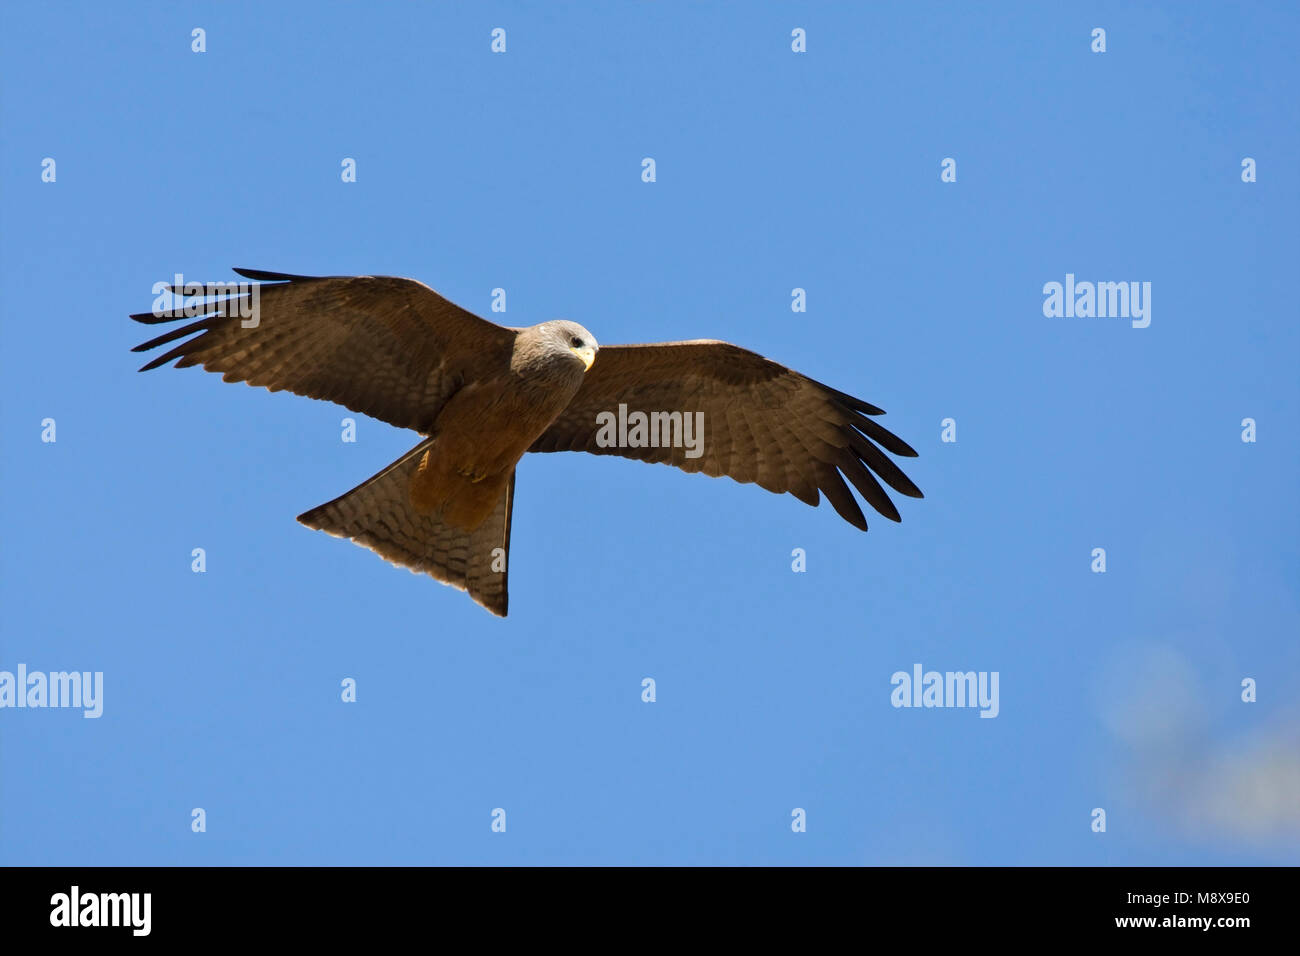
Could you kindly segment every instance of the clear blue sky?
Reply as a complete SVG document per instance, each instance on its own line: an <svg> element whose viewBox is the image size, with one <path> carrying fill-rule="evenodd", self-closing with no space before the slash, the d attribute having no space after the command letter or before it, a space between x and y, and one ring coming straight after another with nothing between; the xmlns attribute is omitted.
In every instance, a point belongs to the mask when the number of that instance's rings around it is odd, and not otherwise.
<svg viewBox="0 0 1300 956"><path fill-rule="evenodd" d="M0 710L0 862L65 864L708 863L1203 864L1300 862L1300 513L1297 111L1296 4L487 4L6 4L3 14L0 281L0 669L103 671L104 716L56 710ZM232 278L231 265L316 274L387 274L417 277L465 307L514 326L572 317L606 343L715 337L742 344L887 409L886 423L921 452L907 470L927 494L862 535L828 508L658 466L579 455L528 456L519 467L508 618L496 620L461 594L295 522L294 516L351 488L413 445L416 436L361 418L355 445L340 441L341 408L188 370L136 374L145 328L128 321L176 271L205 281ZM914 666L1000 673L1000 713L891 707L891 675ZM1151 282L1152 322L1043 316L1044 283L1081 280ZM508 313L489 313L495 287L507 289ZM357 183L340 181L342 158L357 160ZM807 573L791 572L791 549L807 550ZM192 28L206 29L207 53L191 53ZM657 160L657 183L641 182L642 158ZM507 53L489 51L494 27L506 29ZM791 312L793 288L807 289L807 313ZM357 703L339 700L345 677L358 681ZM957 160L957 182L940 182L943 158ZM207 833L190 832L194 807L207 811ZM793 28L807 30L807 53L791 52ZM1241 182L1243 157L1256 160L1258 182ZM807 833L791 832L792 809L807 811ZM1107 30L1105 54L1090 51L1093 28Z"/></svg>

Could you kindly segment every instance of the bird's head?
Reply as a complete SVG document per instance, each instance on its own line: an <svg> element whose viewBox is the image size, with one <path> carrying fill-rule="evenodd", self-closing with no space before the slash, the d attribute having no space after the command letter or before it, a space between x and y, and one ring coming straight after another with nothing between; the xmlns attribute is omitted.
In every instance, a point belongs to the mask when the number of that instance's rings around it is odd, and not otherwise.
<svg viewBox="0 0 1300 956"><path fill-rule="evenodd" d="M585 371L590 369L595 360L599 346L594 336L580 324L567 320L557 320L544 323L546 335L555 348L565 350L582 363Z"/></svg>
<svg viewBox="0 0 1300 956"><path fill-rule="evenodd" d="M521 375L547 382L567 382L575 391L581 384L585 374L595 361L598 344L589 331L577 323L566 320L551 320L518 331L511 361L512 370Z"/></svg>

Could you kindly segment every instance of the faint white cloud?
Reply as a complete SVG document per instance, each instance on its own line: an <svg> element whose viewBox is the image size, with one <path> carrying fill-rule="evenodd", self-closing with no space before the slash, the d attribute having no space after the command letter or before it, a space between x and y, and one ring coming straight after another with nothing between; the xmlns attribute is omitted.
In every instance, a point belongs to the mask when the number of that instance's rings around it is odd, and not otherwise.
<svg viewBox="0 0 1300 956"><path fill-rule="evenodd" d="M1211 697L1186 656L1172 646L1154 644L1128 648L1113 660L1101 679L1098 694L1101 720L1128 752L1125 776L1133 797L1156 815L1189 835L1260 844L1279 839L1300 840L1300 713L1293 712L1265 728L1250 730L1231 738L1211 734L1211 723L1222 726L1225 706L1210 706ZM1261 705L1240 703L1231 706L1256 707Z"/></svg>

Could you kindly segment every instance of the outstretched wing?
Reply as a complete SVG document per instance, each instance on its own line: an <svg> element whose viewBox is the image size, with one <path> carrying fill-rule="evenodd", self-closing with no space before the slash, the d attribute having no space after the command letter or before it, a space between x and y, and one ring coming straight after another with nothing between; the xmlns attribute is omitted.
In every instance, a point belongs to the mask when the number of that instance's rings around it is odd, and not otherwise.
<svg viewBox="0 0 1300 956"><path fill-rule="evenodd" d="M238 274L265 283L201 303L187 315L143 313L130 317L148 325L188 318L195 320L138 346L133 351L145 351L193 335L143 367L141 372L177 359L176 367L199 365L231 382L243 381L275 391L285 389L304 396L330 401L397 426L428 432L442 405L456 390L484 372L507 365L516 332L487 321L451 303L419 281L392 277L306 277L236 268Z"/></svg>
<svg viewBox="0 0 1300 956"><path fill-rule="evenodd" d="M876 476L902 495L920 498L922 493L883 451L914 458L916 451L868 416L884 414L880 408L824 385L754 353L725 342L704 340L642 345L602 346L578 393L564 412L530 448L530 452L580 451L669 464L689 472L728 477L778 493L788 492L815 507L822 492L841 516L864 531L867 521L844 480L845 476L880 514L898 522L900 516ZM602 430L596 416L606 412L617 418L620 404L626 405L626 419L634 413L703 413L703 433L699 457L689 457L685 442L658 441L659 447L609 443L610 429ZM665 439L663 417L659 429L649 428L648 439Z"/></svg>

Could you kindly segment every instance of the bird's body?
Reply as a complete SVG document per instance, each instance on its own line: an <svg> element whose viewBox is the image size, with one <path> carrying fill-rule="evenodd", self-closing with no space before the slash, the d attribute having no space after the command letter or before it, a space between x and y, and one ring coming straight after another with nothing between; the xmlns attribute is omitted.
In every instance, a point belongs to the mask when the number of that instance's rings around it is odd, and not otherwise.
<svg viewBox="0 0 1300 956"><path fill-rule="evenodd" d="M484 380L471 382L455 392L437 413L431 434L436 440L421 458L411 488L413 506L422 514L440 513L447 522L468 532L476 528L488 517L511 477L516 464L570 402L581 385L586 366L577 349L595 349L594 337L577 323L557 321L519 330L509 357ZM501 437L500 441L484 441L488 435Z"/></svg>
<svg viewBox="0 0 1300 956"><path fill-rule="evenodd" d="M520 329L500 327L461 309L414 280L385 277L308 277L236 269L261 283L250 293L200 305L196 321L136 347L140 352L195 334L141 369L177 359L177 367L199 364L225 378L331 401L425 436L409 453L346 494L299 516L300 522L371 548L388 560L462 589L491 612L504 616L508 608L507 570L516 465L525 453L578 450L668 464L792 494L815 506L824 493L844 519L865 531L867 524L844 478L883 516L900 519L876 475L901 494L921 498L920 491L883 452L914 457L913 449L871 419L881 410L737 346L711 340L603 347L579 324L559 319ZM601 421L630 407L640 414L694 416L703 424L702 445L688 448L675 441L611 441ZM149 325L172 320L174 315L149 313L131 316Z"/></svg>

